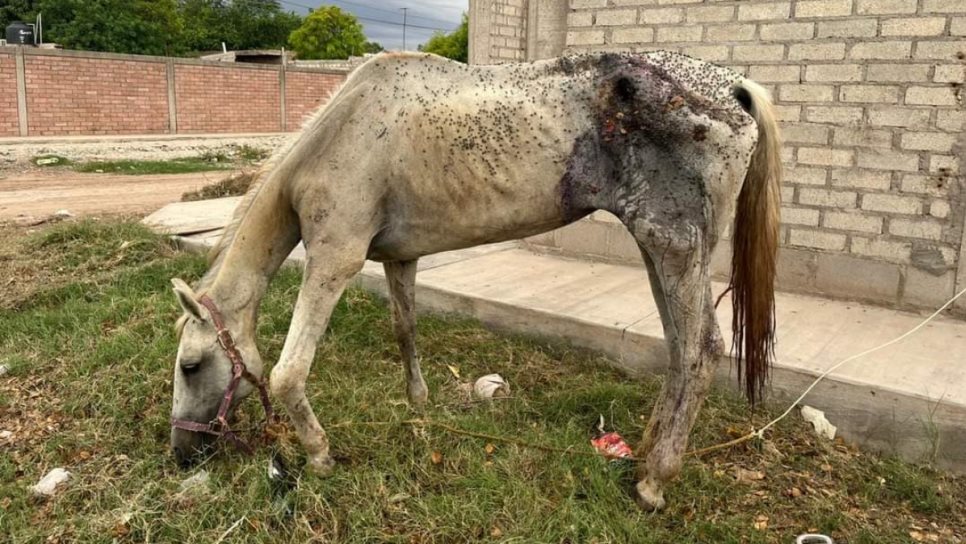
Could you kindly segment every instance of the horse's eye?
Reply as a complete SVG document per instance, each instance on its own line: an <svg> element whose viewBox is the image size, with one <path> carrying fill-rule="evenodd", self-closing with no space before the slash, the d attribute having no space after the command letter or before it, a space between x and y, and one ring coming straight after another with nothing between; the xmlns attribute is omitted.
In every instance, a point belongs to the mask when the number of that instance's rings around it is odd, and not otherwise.
<svg viewBox="0 0 966 544"><path fill-rule="evenodd" d="M201 364L201 359L193 361L183 361L179 364L181 369L184 374L189 375L195 373L200 370Z"/></svg>

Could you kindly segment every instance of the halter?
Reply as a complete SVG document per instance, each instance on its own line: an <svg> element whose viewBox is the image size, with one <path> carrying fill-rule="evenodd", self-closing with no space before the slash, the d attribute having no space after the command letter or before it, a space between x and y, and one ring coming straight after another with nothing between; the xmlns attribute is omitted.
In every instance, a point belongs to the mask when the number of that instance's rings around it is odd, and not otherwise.
<svg viewBox="0 0 966 544"><path fill-rule="evenodd" d="M247 454L253 454L253 448L238 436L231 428L227 420L227 416L231 403L240 383L243 378L256 387L260 395L260 399L266 414L265 424L272 422L275 417L264 381L257 378L249 372L237 347L230 332L226 327L223 317L212 299L206 295L202 295L199 299L200 303L206 307L210 313L217 333L217 339L220 346L232 363L232 379L226 388L215 419L207 423L202 423L171 417L171 423L172 427L189 431L199 432L226 438L234 444L236 448Z"/></svg>

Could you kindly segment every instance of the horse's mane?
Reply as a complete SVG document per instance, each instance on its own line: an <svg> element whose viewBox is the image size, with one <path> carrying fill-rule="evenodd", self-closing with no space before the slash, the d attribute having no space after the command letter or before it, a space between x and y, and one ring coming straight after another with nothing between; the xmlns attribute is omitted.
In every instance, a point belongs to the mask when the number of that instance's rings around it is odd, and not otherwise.
<svg viewBox="0 0 966 544"><path fill-rule="evenodd" d="M277 152L264 164L260 166L254 175L254 180L234 210L231 220L224 228L222 234L207 255L209 269L200 281L196 289L199 293L208 288L215 278L229 246L234 239L240 224L246 213L250 208L259 190L266 182L276 162Z"/></svg>
<svg viewBox="0 0 966 544"><path fill-rule="evenodd" d="M231 220L224 228L222 234L207 255L209 268L196 287L196 291L200 293L209 287L217 276L219 270L244 218L263 187L277 178L276 174L284 158L288 156L302 139L303 134L323 117L327 110L327 105L331 103L338 94L357 73L361 72L360 66L338 87L330 92L324 97L322 105L304 118L299 132L292 136L288 142L278 148L263 165L259 167L254 176L254 180L234 210Z"/></svg>

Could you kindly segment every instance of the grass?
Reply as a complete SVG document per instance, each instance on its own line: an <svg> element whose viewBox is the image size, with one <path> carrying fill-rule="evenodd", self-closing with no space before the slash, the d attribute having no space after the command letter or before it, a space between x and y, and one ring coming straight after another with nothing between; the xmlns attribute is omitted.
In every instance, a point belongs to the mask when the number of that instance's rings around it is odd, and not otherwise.
<svg viewBox="0 0 966 544"><path fill-rule="evenodd" d="M221 181L207 185L198 190L184 193L181 198L182 201L193 201L244 195L256 178L257 171L243 171L230 176Z"/></svg>
<svg viewBox="0 0 966 544"><path fill-rule="evenodd" d="M214 152L209 151L195 157L187 157L164 160L122 160L75 162L57 155L45 155L34 157L31 162L35 165L47 168L68 166L80 173L101 173L135 175L177 174L234 169L264 160L269 155L268 151L248 145L240 145L230 153Z"/></svg>
<svg viewBox="0 0 966 544"><path fill-rule="evenodd" d="M204 157L196 157L167 160L127 160L105 161L92 161L79 164L74 167L75 171L85 173L105 173L135 175L168 174L175 174L224 170L232 167L231 162L214 161Z"/></svg>
<svg viewBox="0 0 966 544"><path fill-rule="evenodd" d="M591 456L567 456L450 434L438 428L398 424L367 426L358 422L430 417L467 430L516 437L529 442L588 451L589 430L600 413L630 441L640 436L660 380L633 381L615 372L600 355L526 337L499 335L465 319L420 316L419 343L432 400L424 415L414 413L405 402L403 375L384 302L358 290L349 290L337 308L307 385L310 399L330 435L339 465L330 479L305 477L287 495L274 494L265 476L266 450L248 459L226 448L189 473L177 469L167 449L171 372L177 345L172 326L178 312L168 281L173 275L195 280L205 269L202 257L182 254L134 223L78 222L55 225L29 235L10 227L0 228L0 278L17 277L0 298L0 362L13 368L0 382L0 427L14 433L0 448L0 526L10 542L214 542L227 532L230 542L636 542L645 543L790 542L803 531L826 532L841 542L896 543L916 540L960 543L966 534L965 480L816 438L797 418L782 422L764 442L688 461L681 476L668 490L668 510L658 515L639 512L631 497L632 467ZM693 446L717 444L774 414L770 411L753 414L729 392L713 391L696 426ZM300 280L297 270L282 270L266 298L257 331L264 356L269 362L278 356ZM499 371L513 387L513 398L488 404L466 402L459 382ZM30 496L28 487L57 465L69 469L74 477L56 497L44 501ZM210 472L210 483L198 490L181 491L181 481L202 468ZM299 454L290 431L277 447L297 466ZM258 417L257 401L251 400L242 409L242 420ZM760 473L761 479L735 479L738 469ZM463 380L457 380L446 365L457 367Z"/></svg>

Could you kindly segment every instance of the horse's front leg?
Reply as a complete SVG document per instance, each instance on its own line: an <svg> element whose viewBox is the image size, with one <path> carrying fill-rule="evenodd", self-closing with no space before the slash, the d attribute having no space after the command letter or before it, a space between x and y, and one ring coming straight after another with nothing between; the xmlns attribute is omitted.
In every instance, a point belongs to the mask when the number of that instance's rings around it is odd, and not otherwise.
<svg viewBox="0 0 966 544"><path fill-rule="evenodd" d="M641 247L655 300L661 316L670 358L670 368L662 391L653 411L636 455L646 460L639 466L636 499L641 507L648 510L657 510L664 507L663 489L667 482L677 476L681 470L690 432L707 393L723 344L715 316L709 278L709 249L698 241L676 249L656 247L642 243Z"/></svg>
<svg viewBox="0 0 966 544"><path fill-rule="evenodd" d="M330 456L328 438L318 421L305 394L305 384L320 339L326 329L331 314L347 283L363 267L365 256L364 249L360 252L321 243L314 244L310 242L307 249L307 257L302 284L287 337L278 363L271 372L271 389L273 394L285 406L307 455L307 470L324 476L331 472L334 462Z"/></svg>

